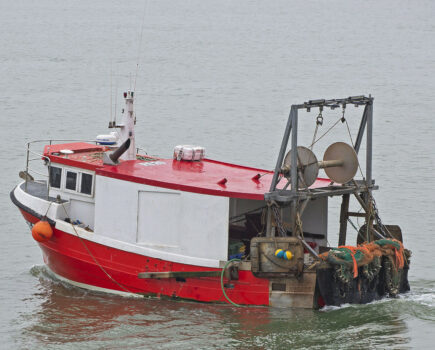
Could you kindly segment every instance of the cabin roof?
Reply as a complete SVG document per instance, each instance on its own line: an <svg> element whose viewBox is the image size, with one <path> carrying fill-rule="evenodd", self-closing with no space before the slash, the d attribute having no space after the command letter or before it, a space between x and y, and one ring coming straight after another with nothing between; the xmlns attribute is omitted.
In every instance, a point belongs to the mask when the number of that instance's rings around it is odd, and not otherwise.
<svg viewBox="0 0 435 350"><path fill-rule="evenodd" d="M200 161L178 161L171 159L162 159L153 157L143 156L136 160L121 161L117 166L104 165L102 161L102 153L108 150L108 148L85 143L71 143L46 146L43 154L49 157L53 163L60 163L66 165L95 171L97 175L104 176L159 187L190 192L212 195L240 198L263 200L265 193L269 192L273 171L243 166L207 159ZM317 188L329 186L330 179L319 179L309 188ZM66 155L59 152L64 149L71 150L75 153ZM259 173L261 177L256 179Z"/></svg>

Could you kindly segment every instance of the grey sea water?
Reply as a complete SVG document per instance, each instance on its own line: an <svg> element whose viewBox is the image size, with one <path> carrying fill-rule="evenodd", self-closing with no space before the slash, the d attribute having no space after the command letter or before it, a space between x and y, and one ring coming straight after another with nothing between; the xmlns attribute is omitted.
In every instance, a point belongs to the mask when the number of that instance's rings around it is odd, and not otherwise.
<svg viewBox="0 0 435 350"><path fill-rule="evenodd" d="M230 348L283 349L410 348L429 349L434 347L435 313L434 230L435 224L434 180L435 39L435 2L422 0L348 1L343 0L317 1L111 1L0 0L0 111L1 129L0 238L0 349L100 349L136 348L153 349ZM396 299L387 299L367 305L348 305L321 311L262 308L234 308L229 306L155 300L138 300L90 293L56 281L44 270L41 254L17 208L10 203L9 192L18 181L18 172L24 168L24 145L28 140L46 138L71 139L91 139L107 130L107 124L116 104L118 118L122 106L121 91L136 86L137 143L151 154L170 157L174 145L190 143L204 145L209 158L272 169L274 165L290 105L310 99L342 97L370 93L375 97L374 158L374 176L381 189L375 196L384 223L400 224L405 236L405 244L413 253L410 275L411 292ZM313 149L320 158L328 144L339 139L349 142L344 126L340 124ZM309 144L313 134L316 112L301 115L301 145ZM331 200L330 243L337 244L338 202ZM357 130L356 116L363 110L349 108L346 115L354 136ZM322 133L340 117L340 111L326 113Z"/></svg>

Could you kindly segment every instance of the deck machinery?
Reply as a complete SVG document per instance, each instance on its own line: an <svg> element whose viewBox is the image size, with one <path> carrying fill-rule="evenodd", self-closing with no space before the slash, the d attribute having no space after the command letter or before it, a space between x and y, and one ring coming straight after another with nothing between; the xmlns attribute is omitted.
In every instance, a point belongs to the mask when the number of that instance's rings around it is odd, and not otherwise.
<svg viewBox="0 0 435 350"><path fill-rule="evenodd" d="M384 225L380 218L371 191L378 189L372 176L373 128L373 98L369 95L327 100L323 99L313 100L300 104L292 105L282 141L269 192L264 195L267 205L267 224L265 236L252 239L251 244L252 271L258 277L277 278L276 289L289 290L289 286L279 286L279 279L294 276L301 283L289 282L295 304L308 304L315 285L314 298L315 308L324 305L340 305L344 303L366 303L386 295L394 296L398 293L408 291L409 287L407 276L410 252L405 249L405 266L395 274L393 267L383 263L368 274L360 273L358 278L350 278L342 273L346 268L351 271L352 261L347 266L331 263L327 258L330 247L318 247L317 252L304 238L304 225L301 218L309 203L319 198L326 197L341 196L341 208L338 247L346 246L347 225L351 216L364 217L365 223L358 231L358 243L389 239L402 241L401 229L395 225ZM318 126L322 123L322 111L328 108L332 110L342 108L343 112L342 123L347 123L344 117L345 108L350 105L364 107L355 143L351 146L341 142L331 145L325 153L324 161L318 162L310 148L298 146L298 111L305 110L318 109L320 113L317 119L316 136ZM365 177L359 181L353 179L358 167L362 171L357 158L363 138L366 132L366 148ZM324 168L331 181L329 186L321 188L309 188L316 178L319 168ZM279 264L269 256L280 249L293 251L293 259ZM362 207L363 212L349 212L349 203L352 195ZM312 265L308 267L302 256L304 250L312 256ZM282 216L289 212L290 220L283 224ZM359 270L368 271L367 267L357 265ZM305 293L307 299L294 297ZM287 153L289 142L292 148ZM352 138L347 124L351 143ZM313 144L316 142L314 135Z"/></svg>

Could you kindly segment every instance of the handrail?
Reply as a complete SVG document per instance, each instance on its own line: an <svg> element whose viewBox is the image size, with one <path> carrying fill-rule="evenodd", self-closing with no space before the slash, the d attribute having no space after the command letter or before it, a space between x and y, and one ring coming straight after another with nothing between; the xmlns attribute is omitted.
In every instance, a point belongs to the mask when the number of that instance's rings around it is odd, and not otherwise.
<svg viewBox="0 0 435 350"><path fill-rule="evenodd" d="M139 154L139 151L144 151L145 155L148 155L147 151L143 148L139 147L136 147L136 153Z"/></svg>
<svg viewBox="0 0 435 350"><path fill-rule="evenodd" d="M53 142L88 142L97 143L97 140L89 140L71 139L42 139L38 140L33 140L26 143L29 144L41 142L49 142L49 145L52 145Z"/></svg>
<svg viewBox="0 0 435 350"><path fill-rule="evenodd" d="M38 140L36 141L31 141L27 143L26 158L26 174L31 174L29 173L37 174L39 175L47 178L47 198L49 198L50 185L50 181L49 177L51 166L51 159L43 154L38 152L36 152L30 149L31 144L38 142L42 142L42 140ZM48 167L48 173L47 175L37 171L33 169L29 166L29 163L36 160L44 160L46 163ZM27 193L27 184L29 180L27 176L26 175L25 182L25 190ZM36 158L30 158L30 155L34 155L38 157Z"/></svg>
<svg viewBox="0 0 435 350"><path fill-rule="evenodd" d="M39 140L34 140L26 142L26 166L25 168L26 174L30 174L30 172L48 178L47 185L47 197L49 196L50 186L50 181L49 176L51 168L51 159L42 153L33 151L31 147L38 143L48 143L49 147L53 145L53 143L68 142L86 142L98 144L98 140L91 140L69 139L37 139ZM46 175L42 173L32 169L29 163L36 160L44 160L48 168L48 174ZM146 156L148 154L144 148L137 147L137 154L141 150L145 152ZM25 183L25 191L27 191L27 185L28 179L26 176ZM37 158L30 158L31 155Z"/></svg>

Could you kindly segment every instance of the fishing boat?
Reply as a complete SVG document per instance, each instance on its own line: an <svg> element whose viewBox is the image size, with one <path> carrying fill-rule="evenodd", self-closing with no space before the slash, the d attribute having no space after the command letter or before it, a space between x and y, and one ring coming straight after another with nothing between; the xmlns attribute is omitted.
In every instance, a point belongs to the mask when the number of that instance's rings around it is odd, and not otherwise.
<svg viewBox="0 0 435 350"><path fill-rule="evenodd" d="M393 297L410 289L407 277L411 254L403 245L400 226L382 224L372 192L378 188L372 176L373 97L361 96L324 100L312 100L291 106L275 168L271 170L243 166L205 158L204 147L189 145L176 145L172 158L166 159L147 155L136 147L135 134L134 90L123 93L125 101L121 123L109 122L109 128L116 130L88 141L70 141L40 140L27 143L26 167L19 175L23 180L10 193L11 200L20 210L42 252L44 262L56 278L81 288L130 296L165 298L240 305L312 308L349 303L365 303L388 296ZM322 110L329 108L343 110L336 124L346 124L350 138L349 143L335 142L326 150L322 162L317 159L312 149L323 122ZM312 144L308 147L298 146L298 127L299 111L320 111L313 119L316 126ZM339 239L336 247L330 247L328 241L328 199L339 196L341 202ZM363 106L363 111L358 132L353 142L344 112L348 106ZM358 241L346 246L347 226L353 217L361 217L365 223L358 230ZM358 154L365 133L365 175L361 169ZM362 208L357 212L349 210L351 198ZM35 180L35 161L44 167ZM318 177L319 169L324 169L327 178Z"/></svg>

